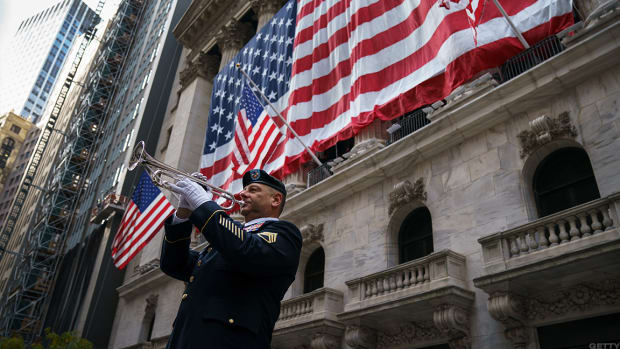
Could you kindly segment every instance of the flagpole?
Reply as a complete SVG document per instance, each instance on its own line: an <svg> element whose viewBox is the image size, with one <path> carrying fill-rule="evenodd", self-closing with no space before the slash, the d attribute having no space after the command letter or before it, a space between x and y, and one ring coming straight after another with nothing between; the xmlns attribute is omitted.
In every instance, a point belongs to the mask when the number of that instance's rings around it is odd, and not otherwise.
<svg viewBox="0 0 620 349"><path fill-rule="evenodd" d="M242 69L240 64L237 62L236 66L241 72L249 81L253 87L277 114L282 122L283 122L295 137L305 149L312 158L319 166L323 165L322 163L309 148L301 139L294 129L290 125L284 118L281 114L273 105L270 101L263 93L246 72ZM262 103L260 104L264 107Z"/></svg>
<svg viewBox="0 0 620 349"><path fill-rule="evenodd" d="M513 31L514 32L521 43L526 49L530 49L530 46L527 42L523 36L518 30L504 9L498 1L499 0L493 0L494 3L503 16L510 26Z"/></svg>

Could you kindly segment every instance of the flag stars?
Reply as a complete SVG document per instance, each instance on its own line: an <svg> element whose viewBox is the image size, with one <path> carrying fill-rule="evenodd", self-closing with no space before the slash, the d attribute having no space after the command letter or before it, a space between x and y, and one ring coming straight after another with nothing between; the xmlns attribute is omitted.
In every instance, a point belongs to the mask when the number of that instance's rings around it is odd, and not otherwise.
<svg viewBox="0 0 620 349"><path fill-rule="evenodd" d="M254 56L256 57L260 55L261 49L256 49L254 52Z"/></svg>
<svg viewBox="0 0 620 349"><path fill-rule="evenodd" d="M221 130L219 124L216 123L211 126L211 128L212 132L216 132L217 133L221 132Z"/></svg>
<svg viewBox="0 0 620 349"><path fill-rule="evenodd" d="M232 138L232 134L229 130L225 135L226 140L230 140Z"/></svg>
<svg viewBox="0 0 620 349"><path fill-rule="evenodd" d="M253 70L252 72L253 74L257 74L260 73L260 69L257 65Z"/></svg>
<svg viewBox="0 0 620 349"><path fill-rule="evenodd" d="M230 114L227 114L226 118L228 121L232 120L234 116L232 112L228 113ZM230 98L231 100L233 99L231 98ZM231 96L232 98L232 95Z"/></svg>
<svg viewBox="0 0 620 349"><path fill-rule="evenodd" d="M273 101L274 100L276 99L276 93L277 92L274 91L270 92L268 96L267 96L269 100Z"/></svg>
<svg viewBox="0 0 620 349"><path fill-rule="evenodd" d="M217 144L215 141L213 142L209 145L209 147L211 151L215 150L216 146L217 148Z"/></svg>
<svg viewBox="0 0 620 349"><path fill-rule="evenodd" d="M293 42L293 37L288 37L285 42L285 46L286 44L287 46L292 44Z"/></svg>
<svg viewBox="0 0 620 349"><path fill-rule="evenodd" d="M269 80L273 80L277 78L277 75L275 71L273 72L269 75Z"/></svg>
<svg viewBox="0 0 620 349"><path fill-rule="evenodd" d="M292 19L289 18L286 22L286 26L287 28L292 25Z"/></svg>

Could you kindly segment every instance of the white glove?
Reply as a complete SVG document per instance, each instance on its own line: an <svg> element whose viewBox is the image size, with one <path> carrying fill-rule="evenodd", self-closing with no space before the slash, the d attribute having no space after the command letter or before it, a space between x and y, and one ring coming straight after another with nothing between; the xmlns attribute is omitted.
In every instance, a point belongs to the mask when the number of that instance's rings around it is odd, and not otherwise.
<svg viewBox="0 0 620 349"><path fill-rule="evenodd" d="M180 195L180 205L182 203L187 204L187 208L193 211L201 205L206 202L212 200L213 195L210 191L206 191L201 185L195 182L191 181L187 179L183 179L174 184L168 183L170 190Z"/></svg>

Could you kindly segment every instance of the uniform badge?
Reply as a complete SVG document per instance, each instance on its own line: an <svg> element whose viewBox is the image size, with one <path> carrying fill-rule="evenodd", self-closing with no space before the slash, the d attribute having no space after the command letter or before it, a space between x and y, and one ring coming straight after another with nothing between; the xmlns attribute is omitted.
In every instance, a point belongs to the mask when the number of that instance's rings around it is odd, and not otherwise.
<svg viewBox="0 0 620 349"><path fill-rule="evenodd" d="M261 237L264 240L269 243L275 243L277 238L277 233L269 232L262 232L256 234Z"/></svg>
<svg viewBox="0 0 620 349"><path fill-rule="evenodd" d="M244 230L248 232L252 232L257 230L265 223L263 222L259 223L253 224L243 228Z"/></svg>
<svg viewBox="0 0 620 349"><path fill-rule="evenodd" d="M258 180L260 176L260 171L258 170L254 170L250 171L250 176L252 180Z"/></svg>

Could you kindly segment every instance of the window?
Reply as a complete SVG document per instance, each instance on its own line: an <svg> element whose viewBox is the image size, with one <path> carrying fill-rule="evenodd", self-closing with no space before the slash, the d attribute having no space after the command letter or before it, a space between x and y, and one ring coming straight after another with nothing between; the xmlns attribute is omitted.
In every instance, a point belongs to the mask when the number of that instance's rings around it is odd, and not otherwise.
<svg viewBox="0 0 620 349"><path fill-rule="evenodd" d="M325 257L323 248L319 248L314 251L308 260L305 270L304 277L304 293L308 293L317 289L323 287L324 279L324 273Z"/></svg>
<svg viewBox="0 0 620 349"><path fill-rule="evenodd" d="M15 145L15 141L11 138L10 137L6 137L3 141L1 146L0 147L0 168L4 168L6 167L6 163L11 154L12 150L13 150Z"/></svg>
<svg viewBox="0 0 620 349"><path fill-rule="evenodd" d="M433 248L432 225L430 211L425 207L419 207L408 214L401 226L398 237L399 255L399 263L403 263L423 257L433 252Z"/></svg>
<svg viewBox="0 0 620 349"><path fill-rule="evenodd" d="M588 155L583 149L571 147L558 150L552 153L543 160L535 171L533 183L534 194L539 217L543 217L601 197L600 195Z"/></svg>
<svg viewBox="0 0 620 349"><path fill-rule="evenodd" d="M13 133L18 134L20 133L21 129L19 126L15 125L11 125L10 129Z"/></svg>

